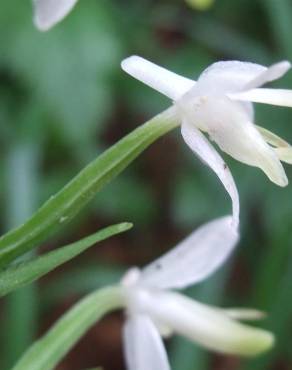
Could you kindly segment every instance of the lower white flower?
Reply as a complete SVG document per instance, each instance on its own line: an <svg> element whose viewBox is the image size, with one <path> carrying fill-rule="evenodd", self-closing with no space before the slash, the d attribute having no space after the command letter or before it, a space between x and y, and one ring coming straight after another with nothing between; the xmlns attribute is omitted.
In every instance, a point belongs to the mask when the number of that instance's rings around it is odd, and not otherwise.
<svg viewBox="0 0 292 370"><path fill-rule="evenodd" d="M172 99L181 123L181 130L183 138L190 148L206 163L210 166L220 179L233 200L233 211L235 219L238 218L239 208L237 191L231 174L221 157L202 133L207 133L211 139L224 151L236 159L249 165L258 167L264 171L271 181L281 186L286 186L288 181L280 160L292 164L292 147L286 142L274 134L254 124L253 108L251 102L255 102L292 107L292 90L257 88L262 85L279 78L290 68L290 63L286 61L275 64L268 68L261 65L251 63L234 61L218 62L213 64L202 73L197 81L185 78L152 63L138 56L132 56L122 62L122 68L129 74Z"/></svg>
<svg viewBox="0 0 292 370"><path fill-rule="evenodd" d="M238 235L231 222L231 217L224 217L213 221L202 226L172 250L141 270L134 268L129 271L122 280L124 290L127 313L127 318L123 331L125 354L128 370L166 370L170 368L161 336L177 333L184 336L211 350L224 353L247 356L253 356L265 351L271 347L274 339L272 333L242 324L235 319L257 319L261 317L261 312L250 309L238 309L226 310L209 306L190 299L169 289L180 289L203 280L213 273L228 257L238 241Z"/></svg>
<svg viewBox="0 0 292 370"><path fill-rule="evenodd" d="M70 12L77 2L77 0L33 0L34 8L34 22L37 28L42 31L45 31L49 29L59 22Z"/></svg>

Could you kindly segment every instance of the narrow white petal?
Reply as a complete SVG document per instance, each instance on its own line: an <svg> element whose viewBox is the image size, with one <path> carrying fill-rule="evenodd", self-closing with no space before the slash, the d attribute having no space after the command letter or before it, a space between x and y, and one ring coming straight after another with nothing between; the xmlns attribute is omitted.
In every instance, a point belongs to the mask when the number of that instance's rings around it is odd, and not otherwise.
<svg viewBox="0 0 292 370"><path fill-rule="evenodd" d="M144 285L163 289L170 288L183 288L189 285L196 283L205 279L221 266L228 257L239 239L236 231L232 226L232 218L229 216L217 219L202 226L180 243L173 249L143 269L140 276L140 282Z"/></svg>
<svg viewBox="0 0 292 370"><path fill-rule="evenodd" d="M233 308L229 309L223 309L222 311L229 317L233 319L242 320L249 320L247 321L259 320L263 319L267 316L265 312L254 309L244 308Z"/></svg>
<svg viewBox="0 0 292 370"><path fill-rule="evenodd" d="M292 107L292 90L284 89L257 88L259 89L253 89L238 93L228 94L228 97L235 100L246 101L273 105L280 106L288 107Z"/></svg>
<svg viewBox="0 0 292 370"><path fill-rule="evenodd" d="M274 133L262 127L257 125L256 127L266 142L271 145L275 147L290 147L290 144L280 137Z"/></svg>
<svg viewBox="0 0 292 370"><path fill-rule="evenodd" d="M155 64L141 57L137 56L131 56L131 57L124 59L121 64L122 69L133 77L170 98L170 99L175 100L179 98L189 90L195 85L195 81L181 76Z"/></svg>
<svg viewBox="0 0 292 370"><path fill-rule="evenodd" d="M279 159L283 162L290 164L292 164L292 148L291 146L289 147L279 147L274 149Z"/></svg>
<svg viewBox="0 0 292 370"><path fill-rule="evenodd" d="M34 22L36 26L39 30L45 31L52 27L57 23L63 19L71 10L74 6L78 0L34 0Z"/></svg>
<svg viewBox="0 0 292 370"><path fill-rule="evenodd" d="M269 67L264 71L260 73L253 79L245 85L243 89L246 90L252 89L261 86L266 83L276 80L283 76L291 67L291 66L290 62L286 61L282 61L282 62L277 63Z"/></svg>
<svg viewBox="0 0 292 370"><path fill-rule="evenodd" d="M260 329L254 328L236 321L232 319L227 315L216 308L211 307L192 300L177 293L157 293L153 298L153 302L149 301L149 305L145 309L152 319L160 321L165 324L171 326L175 332L184 336L194 341L207 348L218 352L244 356L252 356L257 355L269 349L273 344L274 338L270 332Z"/></svg>
<svg viewBox="0 0 292 370"><path fill-rule="evenodd" d="M123 328L124 352L128 370L170 370L166 352L161 338L157 329L149 317L145 315L138 314L136 315L131 315L127 320Z"/></svg>
<svg viewBox="0 0 292 370"><path fill-rule="evenodd" d="M238 226L239 220L239 198L236 186L234 180L230 171L226 164L217 152L201 132L192 124L187 122L183 122L182 125L181 130L183 138L187 144L195 154L213 170L219 178L223 184L226 190L229 194L232 200L232 204L234 223L235 228L239 227Z"/></svg>
<svg viewBox="0 0 292 370"><path fill-rule="evenodd" d="M280 137L272 132L262 127L258 126L257 127L260 133L268 144L272 145L274 147L273 149L280 161L290 164L292 164L292 147L290 144Z"/></svg>

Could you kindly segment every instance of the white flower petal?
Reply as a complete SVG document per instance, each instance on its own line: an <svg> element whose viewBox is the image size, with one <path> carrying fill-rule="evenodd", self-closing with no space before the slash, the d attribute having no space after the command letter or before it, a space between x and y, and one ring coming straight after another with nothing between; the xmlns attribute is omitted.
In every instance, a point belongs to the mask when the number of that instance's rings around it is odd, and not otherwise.
<svg viewBox="0 0 292 370"><path fill-rule="evenodd" d="M273 149L280 161L290 164L292 164L292 147L290 144L280 137L272 132L262 127L258 126L257 127L260 133L266 141L266 142L274 147Z"/></svg>
<svg viewBox="0 0 292 370"><path fill-rule="evenodd" d="M221 266L228 257L236 244L238 240L238 234L232 226L232 218L230 216L217 219L202 226L180 243L173 249L143 269L140 276L140 285L164 289L169 288L183 288L189 285L196 283L205 279Z"/></svg>
<svg viewBox="0 0 292 370"><path fill-rule="evenodd" d="M168 339L169 338L174 334L172 328L161 323L162 322L157 322L153 321L154 324L162 338Z"/></svg>
<svg viewBox="0 0 292 370"><path fill-rule="evenodd" d="M36 26L39 30L45 31L52 27L57 23L63 19L71 10L74 6L78 0L34 0L34 22Z"/></svg>
<svg viewBox="0 0 292 370"><path fill-rule="evenodd" d="M245 85L243 89L246 90L252 89L261 86L266 83L269 82L273 81L280 78L281 77L291 68L291 66L290 62L286 61L282 61L282 62L277 63L267 68L266 70L259 74L253 79Z"/></svg>
<svg viewBox="0 0 292 370"><path fill-rule="evenodd" d="M269 332L264 330L251 327L237 322L218 310L185 297L177 293L158 293L153 295L153 300L149 300L145 310L152 318L172 327L175 332L184 336L198 343L207 348L218 352L246 356L252 356L257 355L269 349L273 344L274 340L273 335Z"/></svg>
<svg viewBox="0 0 292 370"><path fill-rule="evenodd" d="M228 97L235 100L246 101L267 104L288 107L292 107L292 90L284 89L277 89L261 88L253 89L238 93L228 94Z"/></svg>
<svg viewBox="0 0 292 370"><path fill-rule="evenodd" d="M263 319L267 316L265 312L254 309L244 308L231 308L229 309L222 309L221 311L224 313L229 317L233 319L242 320L249 320L247 321L259 320Z"/></svg>
<svg viewBox="0 0 292 370"><path fill-rule="evenodd" d="M291 146L289 147L282 147L274 148L274 150L276 153L279 159L284 162L290 164L292 164L292 148Z"/></svg>
<svg viewBox="0 0 292 370"><path fill-rule="evenodd" d="M204 83L209 90L222 91L237 91L242 89L247 83L255 78L267 69L267 68L261 65L253 63L248 62L234 61L222 61L214 63L204 70L200 76L198 82L200 83L204 82Z"/></svg>
<svg viewBox="0 0 292 370"><path fill-rule="evenodd" d="M180 105L178 108L186 118L186 124L183 123L182 128L183 132L185 126L189 133L185 138L186 142L191 146L186 139L188 138L192 145L192 130L194 131L197 124L204 128L211 138L219 146L221 150L230 155L234 158L246 164L258 167L263 170L270 180L280 186L285 186L289 183L282 165L273 149L266 142L253 123L249 119L248 115L236 101L233 101L226 97L222 98L206 97L203 102L201 107L196 112L190 111L183 111ZM218 166L222 177L222 166ZM199 135L194 132L194 138ZM182 105L184 99L181 99L180 104Z"/></svg>
<svg viewBox="0 0 292 370"><path fill-rule="evenodd" d="M122 69L133 77L170 98L170 99L175 100L179 98L195 85L195 81L188 79L170 71L151 62L145 59L138 56L131 56L131 57L124 59L121 64Z"/></svg>
<svg viewBox="0 0 292 370"><path fill-rule="evenodd" d="M217 152L201 132L192 124L187 122L183 122L182 125L181 130L183 138L192 151L215 172L223 184L226 190L229 194L231 198L232 202L233 213L234 223L235 228L239 227L238 226L239 220L239 198L236 186L234 180L230 171L226 164Z"/></svg>
<svg viewBox="0 0 292 370"><path fill-rule="evenodd" d="M263 137L266 142L271 145L275 147L290 147L290 144L280 137L274 133L258 125L256 126L258 130Z"/></svg>
<svg viewBox="0 0 292 370"><path fill-rule="evenodd" d="M136 314L138 315L131 315L126 322L123 329L124 351L128 370L170 370L166 352L161 338L157 329L149 317L145 315Z"/></svg>
<svg viewBox="0 0 292 370"><path fill-rule="evenodd" d="M137 267L132 267L123 275L121 281L121 285L126 286L132 286L136 284L140 277L141 273L140 269Z"/></svg>

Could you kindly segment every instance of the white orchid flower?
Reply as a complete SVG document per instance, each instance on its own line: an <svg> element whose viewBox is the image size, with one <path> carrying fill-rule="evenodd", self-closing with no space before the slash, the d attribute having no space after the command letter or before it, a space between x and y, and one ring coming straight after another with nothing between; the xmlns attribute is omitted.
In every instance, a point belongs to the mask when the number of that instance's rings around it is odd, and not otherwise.
<svg viewBox="0 0 292 370"><path fill-rule="evenodd" d="M236 220L239 212L238 195L232 176L225 163L204 135L205 132L222 150L238 160L249 165L258 167L264 171L271 181L281 186L285 186L289 183L280 160L292 164L292 147L286 142L274 134L254 124L253 107L251 102L255 102L292 107L292 90L258 88L259 86L279 78L287 72L291 63L284 61L267 68L257 64L234 61L218 62L213 64L200 75L198 81L194 81L176 74L137 56L133 56L124 60L121 65L123 70L171 99L181 122L181 130L183 138L192 151L213 169L230 195L233 202L233 212Z"/></svg>
<svg viewBox="0 0 292 370"><path fill-rule="evenodd" d="M123 331L124 343L124 349L128 370L166 370L170 369L162 337L174 333L180 334L211 350L224 353L248 356L256 355L270 348L273 343L273 335L269 332L238 323L235 319L257 319L262 316L258 311L247 309L242 310L238 309L226 310L205 305L168 289L181 289L205 279L221 266L231 253L238 240L238 234L232 225L230 217L224 217L205 224L193 233L172 250L141 270L134 268L130 269L122 281L126 303L127 317Z"/></svg>
<svg viewBox="0 0 292 370"><path fill-rule="evenodd" d="M73 8L77 2L77 0L33 0L34 10L34 22L37 28L42 31L46 31L62 20Z"/></svg>

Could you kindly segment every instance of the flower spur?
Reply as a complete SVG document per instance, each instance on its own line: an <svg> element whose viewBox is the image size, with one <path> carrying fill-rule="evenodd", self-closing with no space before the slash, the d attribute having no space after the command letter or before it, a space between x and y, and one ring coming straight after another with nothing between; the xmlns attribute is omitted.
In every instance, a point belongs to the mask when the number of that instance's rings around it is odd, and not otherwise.
<svg viewBox="0 0 292 370"><path fill-rule="evenodd" d="M128 271L122 281L124 292L127 317L123 330L124 349L128 370L169 370L170 366L168 362L166 351L163 344L162 337L175 333L179 334L211 350L223 353L245 356L254 356L267 350L273 345L273 335L267 331L241 324L235 319L259 319L263 314L253 309L239 309L227 310L210 306L200 303L170 289L181 289L204 280L220 267L228 257L237 243L238 237L237 231L232 227L231 217L224 217L208 223L199 228L172 250L141 270L133 268Z"/></svg>
<svg viewBox="0 0 292 370"><path fill-rule="evenodd" d="M206 133L222 150L243 163L260 168L275 183L280 186L286 186L288 181L284 170L281 161L292 164L292 148L287 142L265 129L255 125L252 102L262 103L292 107L292 90L259 88L261 85L279 78L287 72L290 67L290 63L286 61L275 64L268 68L253 63L234 61L227 61L214 63L203 72L196 81L183 77L156 65L138 56L133 56L124 60L121 65L124 71L170 98L173 102L177 114L181 123L181 131L183 138L192 151L211 167L220 179L232 199L234 219L238 221L239 209L237 190L230 172L224 161L202 133Z"/></svg>

